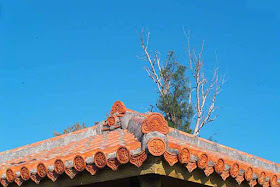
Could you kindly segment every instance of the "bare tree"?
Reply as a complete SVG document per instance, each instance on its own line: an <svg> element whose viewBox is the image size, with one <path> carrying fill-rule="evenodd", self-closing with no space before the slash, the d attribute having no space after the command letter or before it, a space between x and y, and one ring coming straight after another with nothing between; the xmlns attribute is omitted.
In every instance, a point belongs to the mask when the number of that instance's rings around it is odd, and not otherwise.
<svg viewBox="0 0 280 187"><path fill-rule="evenodd" d="M167 94L169 90L170 86L170 78L168 77L163 77L161 73L161 72L164 67L163 63L160 61L159 52L155 51L153 56L151 56L148 50L149 41L150 37L150 33L149 31L145 32L143 31L140 33L138 33L141 41L141 47L143 51L144 54L140 57L137 57L141 60L143 60L149 63L149 68L145 66L146 67L144 67L148 75L156 84L158 88L159 93L163 96Z"/></svg>
<svg viewBox="0 0 280 187"><path fill-rule="evenodd" d="M169 50L167 57L161 61L159 52L149 52L148 48L150 36L150 32L146 32L142 31L139 35L141 43L141 47L143 52L142 56L137 58L144 61L148 63L148 67L144 67L148 75L153 81L157 86L158 91L160 95L157 104L157 108L163 112L168 121L170 126L178 128L189 132L190 131L188 119L189 113L193 113L188 111L185 106L189 107L186 99L185 98L188 92L189 92L185 85L185 83L187 80L184 75L185 73L186 67L176 62L174 52Z"/></svg>
<svg viewBox="0 0 280 187"><path fill-rule="evenodd" d="M207 124L215 120L218 116L214 113L219 109L216 105L216 98L219 93L224 82L224 77L219 75L219 68L217 68L213 71L212 76L205 76L204 65L202 57L203 53L204 45L204 40L202 44L200 51L198 55L191 49L189 33L188 34L184 31L185 36L187 37L188 51L188 59L189 65L190 78L193 77L192 81L187 81L187 86L190 90L190 94L187 95L188 101L188 109L194 108L194 114L192 118L195 124L194 123L193 135L198 136L202 128ZM172 82L170 75L161 73L166 68L166 64L160 60L159 52L155 51L153 55L148 51L148 48L150 36L150 32L143 33L143 31L139 34L141 42L141 47L143 51L143 55L138 59L148 62L149 67L144 67L148 75L153 81L157 86L159 92L162 97L167 96L170 91ZM171 112L166 115L169 120L176 122L176 115ZM192 106L192 102L195 104ZM192 88L192 84L194 85Z"/></svg>
<svg viewBox="0 0 280 187"><path fill-rule="evenodd" d="M198 136L202 128L207 124L213 121L218 117L214 114L219 109L216 105L216 100L217 96L221 91L221 87L225 81L224 76L219 76L219 69L217 66L212 73L212 77L208 78L205 76L203 59L202 58L204 47L204 40L202 43L200 51L198 55L192 49L190 43L190 36L189 31L187 35L185 31L184 32L187 39L188 49L188 55L189 67L193 80L189 82L191 89L191 93L189 97L189 102L193 101L192 100L192 95L194 95L195 105L194 110L195 108L195 115L193 116L195 120L195 127L193 131L193 136ZM194 87L191 87L191 83L193 81Z"/></svg>

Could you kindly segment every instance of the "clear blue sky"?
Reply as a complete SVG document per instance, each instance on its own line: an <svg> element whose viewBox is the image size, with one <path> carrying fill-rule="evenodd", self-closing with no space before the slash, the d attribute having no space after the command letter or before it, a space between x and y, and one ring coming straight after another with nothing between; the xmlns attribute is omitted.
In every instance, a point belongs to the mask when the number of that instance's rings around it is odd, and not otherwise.
<svg viewBox="0 0 280 187"><path fill-rule="evenodd" d="M147 107L156 101L155 85L146 75L142 63L135 57L142 52L137 32L143 28L149 28L151 35L151 48L159 50L164 55L169 50L174 50L180 59L185 62L186 41L182 31L183 26L191 30L193 46L198 47L203 39L206 43L204 59L208 68L215 66L215 51L217 51L219 65L227 77L227 82L218 98L218 103L222 108L219 112L220 117L216 121L204 128L201 135L206 138L212 135L220 143L279 163L279 113L280 99L279 72L280 14L278 1L257 1L253 0L241 1L188 1L183 0L167 1L141 1L137 3L130 1L74 1L70 0L60 1L51 0L45 1L32 0L34 1L0 1L0 97L1 109L0 116L1 122L0 151L13 148L51 137L53 130L62 131L65 127L78 121L90 126L96 122L104 119L114 101L122 100L128 108L144 112Z"/></svg>

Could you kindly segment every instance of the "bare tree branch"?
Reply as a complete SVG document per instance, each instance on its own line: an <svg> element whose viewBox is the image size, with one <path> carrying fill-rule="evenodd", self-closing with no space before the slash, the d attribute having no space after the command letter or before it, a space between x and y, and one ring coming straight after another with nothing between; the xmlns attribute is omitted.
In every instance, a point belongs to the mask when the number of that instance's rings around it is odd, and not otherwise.
<svg viewBox="0 0 280 187"><path fill-rule="evenodd" d="M147 50L148 48L150 32L146 33L145 35L143 31L139 35L141 43L141 47L143 52L143 56L137 58L139 59L148 62L148 67L144 67L148 75L153 81L157 85L157 89L161 96L165 101L167 106L174 105L174 98L177 96L176 93L178 90L175 88L171 88L172 74L176 69L175 64L168 64L170 63L169 59L164 60L166 61L161 61L160 57L160 53L156 51L152 53ZM177 125L177 123L179 127L178 121L178 117L177 114L175 110L166 112L165 113L165 114L168 120L172 121L172 123ZM174 97L170 97L169 93L174 90ZM168 53L168 58L172 58L172 53ZM175 109L175 106L170 106L172 107ZM191 95L190 97L189 101L190 99L191 101ZM190 107L192 106L187 106Z"/></svg>
<svg viewBox="0 0 280 187"><path fill-rule="evenodd" d="M219 68L214 69L210 78L205 72L204 69L203 53L204 51L204 40L202 43L199 53L196 54L194 50L191 48L190 35L190 30L187 34L183 28L185 36L187 39L187 50L189 69L191 75L190 78L193 79L189 81L187 86L191 90L187 97L188 105L188 109L191 109L193 106L194 112L191 122L194 120L195 126L193 133L196 136L198 136L202 128L207 124L213 121L218 117L215 113L219 108L216 105L216 101L217 95L221 92L221 88L225 81L224 76L220 77L219 74ZM144 33L143 31L139 35L141 43L141 47L143 51L143 56L137 58L144 61L148 62L148 67L145 67L146 72L156 85L159 92L162 97L167 99L167 104L169 107L171 102L175 99L167 97L170 91L171 90L175 89L174 98L176 94L176 88L171 88L171 78L169 73L163 73L168 64L161 61L159 52L150 53L148 49L150 33L148 32ZM167 118L172 121L176 121L177 115L173 112L165 114ZM172 68L175 68L171 67L170 71L173 72Z"/></svg>
<svg viewBox="0 0 280 187"><path fill-rule="evenodd" d="M193 67L193 55L191 51L190 40L190 30L188 30L188 33L186 33L184 28L183 26L183 31L185 36L187 39L187 44L188 58L190 70L193 77L195 78L195 73Z"/></svg>
<svg viewBox="0 0 280 187"><path fill-rule="evenodd" d="M194 115L196 120L195 123L195 127L193 133L196 136L198 136L201 129L208 123L214 121L217 117L217 115L213 116L215 111L219 108L215 106L216 102L216 98L219 93L224 82L224 77L220 81L219 73L219 69L217 68L213 71L212 77L210 81L205 75L203 67L204 66L202 58L204 47L204 40L202 43L200 51L198 56L192 51L190 43L190 35L188 31L188 35L184 30L184 33L187 39L188 53L188 59L190 68L190 72L194 79L195 89L194 87L195 93L195 98L196 104L195 109L195 113ZM206 107L207 104L210 107Z"/></svg>
<svg viewBox="0 0 280 187"><path fill-rule="evenodd" d="M148 67L150 68L145 67L145 69L149 77L157 84L158 90L162 96L163 94L164 96L165 89L164 84L162 81L162 79L160 73L161 72L160 59L158 53L159 52L155 52L154 58L152 59L147 49L148 49L149 39L150 34L151 33L147 32L146 37L146 44L145 41L143 32L140 34L139 34L142 48L144 53L144 57L137 57L141 60L144 60L148 62L150 66ZM156 71L155 64L156 63L157 63L157 67L158 69Z"/></svg>

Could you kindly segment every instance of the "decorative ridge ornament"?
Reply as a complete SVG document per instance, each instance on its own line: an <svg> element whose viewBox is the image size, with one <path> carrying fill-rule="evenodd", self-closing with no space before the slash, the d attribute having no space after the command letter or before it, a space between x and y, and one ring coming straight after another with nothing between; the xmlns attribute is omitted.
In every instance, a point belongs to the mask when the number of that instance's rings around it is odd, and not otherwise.
<svg viewBox="0 0 280 187"><path fill-rule="evenodd" d="M136 155L132 155L130 159L130 163L131 163L138 167L138 169L141 165L142 167L143 162L147 159L147 155L144 149L143 151Z"/></svg>
<svg viewBox="0 0 280 187"><path fill-rule="evenodd" d="M236 178L238 176L239 172L239 164L238 163L234 163L231 167L230 170L230 174L232 178Z"/></svg>
<svg viewBox="0 0 280 187"><path fill-rule="evenodd" d="M177 154L172 153L166 150L164 154L164 157L166 161L167 161L170 166L172 166L178 162L178 158Z"/></svg>
<svg viewBox="0 0 280 187"><path fill-rule="evenodd" d="M65 166L62 160L61 159L57 159L56 161L55 159L54 166L54 171L58 174L63 174L65 170Z"/></svg>
<svg viewBox="0 0 280 187"><path fill-rule="evenodd" d="M154 156L161 156L166 150L166 144L164 140L162 138L154 137L155 138L151 138L148 142L148 149L150 153Z"/></svg>
<svg viewBox="0 0 280 187"><path fill-rule="evenodd" d="M107 164L107 166L111 168L113 171L117 171L119 166L120 166L120 164L118 160L114 158L110 158L112 159L108 159Z"/></svg>
<svg viewBox="0 0 280 187"><path fill-rule="evenodd" d="M95 175L98 169L95 165L96 164L86 164L85 170L86 169L91 175Z"/></svg>
<svg viewBox="0 0 280 187"><path fill-rule="evenodd" d="M86 165L85 161L83 157L79 155L78 155L76 156L75 156L74 160L73 165L76 171L77 170L79 172L80 172L84 170Z"/></svg>
<svg viewBox="0 0 280 187"><path fill-rule="evenodd" d="M14 181L18 186L21 186L24 180L21 179L23 178L17 177L16 177Z"/></svg>
<svg viewBox="0 0 280 187"><path fill-rule="evenodd" d="M184 147L182 147L180 151L179 150L179 154L178 157L181 164L187 164L190 160L190 150L189 152L188 148Z"/></svg>
<svg viewBox="0 0 280 187"><path fill-rule="evenodd" d="M273 175L270 181L270 183L272 187L276 187L278 182L278 178L277 175Z"/></svg>
<svg viewBox="0 0 280 187"><path fill-rule="evenodd" d="M114 116L109 116L107 120L107 124L110 126L112 126L116 124L116 117Z"/></svg>
<svg viewBox="0 0 280 187"><path fill-rule="evenodd" d="M107 159L105 154L101 151L97 151L99 152L96 152L94 158L94 162L96 166L97 167L101 169L105 167L107 163Z"/></svg>
<svg viewBox="0 0 280 187"><path fill-rule="evenodd" d="M214 168L217 173L220 174L224 171L225 167L225 163L223 159L221 158L219 158L216 162Z"/></svg>
<svg viewBox="0 0 280 187"><path fill-rule="evenodd" d="M205 169L208 163L208 158L207 154L204 153L202 154L198 157L197 166L201 169Z"/></svg>
<svg viewBox="0 0 280 187"><path fill-rule="evenodd" d="M211 175L214 171L214 168L212 166L208 166L208 164L204 170L204 172L207 177Z"/></svg>
<svg viewBox="0 0 280 187"><path fill-rule="evenodd" d="M20 174L21 178L25 181L29 180L30 176L30 173L28 168L24 166L20 169Z"/></svg>
<svg viewBox="0 0 280 187"><path fill-rule="evenodd" d="M72 168L67 168L65 169L65 173L72 179L75 177L78 171L71 167Z"/></svg>
<svg viewBox="0 0 280 187"><path fill-rule="evenodd" d="M116 101L113 105L111 109L110 113L112 116L116 115L114 116L118 116L120 117L124 115L127 109L126 108L123 102L119 101Z"/></svg>
<svg viewBox="0 0 280 187"><path fill-rule="evenodd" d="M157 131L165 135L169 133L169 129L167 121L165 120L163 115L159 113L152 113L147 116L147 117L144 121L142 125L142 131L145 135L146 134L150 132Z"/></svg>
<svg viewBox="0 0 280 187"><path fill-rule="evenodd" d="M15 175L12 169L7 169L6 172L6 177L8 182L11 183L15 180Z"/></svg>
<svg viewBox="0 0 280 187"><path fill-rule="evenodd" d="M37 166L37 173L39 177L44 178L47 174L47 168L46 167L43 163L39 163Z"/></svg>
<svg viewBox="0 0 280 187"><path fill-rule="evenodd" d="M258 183L261 185L265 185L264 184L266 181L266 174L263 170L259 175L258 179Z"/></svg>
<svg viewBox="0 0 280 187"><path fill-rule="evenodd" d="M129 162L130 160L130 152L126 147L122 146L121 146L117 149L116 156L116 157L119 163L121 164L125 164Z"/></svg>
<svg viewBox="0 0 280 187"><path fill-rule="evenodd" d="M248 167L245 172L245 179L248 181L252 180L253 176L253 171L252 167Z"/></svg>

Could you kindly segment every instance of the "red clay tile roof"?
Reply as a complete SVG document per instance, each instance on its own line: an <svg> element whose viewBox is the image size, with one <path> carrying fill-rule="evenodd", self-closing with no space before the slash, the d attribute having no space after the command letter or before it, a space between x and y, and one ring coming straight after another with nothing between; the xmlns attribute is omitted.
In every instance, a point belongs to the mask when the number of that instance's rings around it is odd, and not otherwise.
<svg viewBox="0 0 280 187"><path fill-rule="evenodd" d="M20 186L25 181L32 180L38 184L42 178L47 177L53 181L65 172L70 178L74 178L76 174L85 170L94 175L98 170L107 166L116 171L120 165L130 163L140 167L147 158L147 156L163 156L166 161L172 166L178 162L186 167L186 169L190 172L197 168L203 170L206 176L216 172L225 180L229 177L234 178L240 185L245 179L251 187L257 184L265 186L279 186L279 178L280 165L257 157L213 142L201 138L195 137L187 133L168 127L167 123L161 114L155 113L149 113L143 114L127 109L122 102L118 101L114 103L110 113L112 115L106 120L99 123L95 126L28 145L0 153L0 169L1 183L4 187L13 182Z"/></svg>

